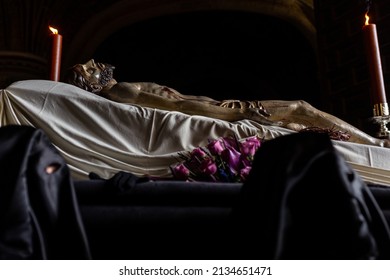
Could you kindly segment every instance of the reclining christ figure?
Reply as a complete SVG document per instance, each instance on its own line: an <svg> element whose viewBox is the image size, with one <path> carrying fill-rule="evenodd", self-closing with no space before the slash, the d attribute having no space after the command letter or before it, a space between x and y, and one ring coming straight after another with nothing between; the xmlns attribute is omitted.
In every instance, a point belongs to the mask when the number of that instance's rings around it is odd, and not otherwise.
<svg viewBox="0 0 390 280"><path fill-rule="evenodd" d="M114 67L108 64L96 62L92 59L84 64L76 64L72 68L67 82L83 89L102 96L113 101L122 103L135 104L140 106L180 112L191 115L199 115L227 121L236 121L246 119L252 120L261 124L281 126L295 131L299 131L309 128L316 128L339 131L348 136L349 141L357 143L390 147L390 140L374 138L353 126L334 116L319 110L302 100L292 101L274 100L254 101L232 100L224 100L220 101L204 96L184 95L171 88L153 83L145 82L134 83L118 82L113 78Z"/></svg>

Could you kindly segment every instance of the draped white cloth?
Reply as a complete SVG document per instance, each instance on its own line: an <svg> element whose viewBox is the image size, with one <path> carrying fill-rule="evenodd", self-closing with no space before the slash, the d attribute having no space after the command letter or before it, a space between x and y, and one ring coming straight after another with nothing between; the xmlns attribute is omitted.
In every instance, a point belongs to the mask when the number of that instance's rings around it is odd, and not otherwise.
<svg viewBox="0 0 390 280"><path fill-rule="evenodd" d="M256 135L262 138L269 139L295 132L280 127L266 126L247 120L232 123L200 116L191 116L177 112L167 111L114 102L71 85L47 80L28 80L15 83L0 91L0 126L15 124L32 126L43 130L65 158L75 179L85 179L91 171L107 179L119 171L127 171L139 175L146 175L166 177L171 175L169 166L177 162L178 152L188 151L199 146L205 146L209 140L235 133L240 139ZM368 176L363 178L372 181L373 175L380 174L382 183L390 182L390 160L390 149L358 144L334 141L336 147L349 163Z"/></svg>
<svg viewBox="0 0 390 280"><path fill-rule="evenodd" d="M30 80L17 82L1 91L1 102L0 106L1 126L13 124L34 126L43 130L65 158L75 178L83 179L92 171L106 179L119 171L127 171L139 175L170 176L169 166L177 161L178 152L190 150L196 147L207 145L207 140L235 133L239 138L243 138L255 135L269 139L289 133L289 130L265 126L246 120L234 123L198 116L190 116L180 113L147 108L126 104L117 103L68 84L44 80Z"/></svg>

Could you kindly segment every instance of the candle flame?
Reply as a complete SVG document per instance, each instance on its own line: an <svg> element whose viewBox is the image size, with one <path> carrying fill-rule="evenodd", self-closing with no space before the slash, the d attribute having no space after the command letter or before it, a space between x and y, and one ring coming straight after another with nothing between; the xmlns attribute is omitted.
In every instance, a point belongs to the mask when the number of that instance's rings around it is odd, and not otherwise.
<svg viewBox="0 0 390 280"><path fill-rule="evenodd" d="M365 15L365 25L369 25L369 20L368 11Z"/></svg>
<svg viewBox="0 0 390 280"><path fill-rule="evenodd" d="M58 30L50 26L49 25L50 32L51 30L53 34L58 34Z"/></svg>

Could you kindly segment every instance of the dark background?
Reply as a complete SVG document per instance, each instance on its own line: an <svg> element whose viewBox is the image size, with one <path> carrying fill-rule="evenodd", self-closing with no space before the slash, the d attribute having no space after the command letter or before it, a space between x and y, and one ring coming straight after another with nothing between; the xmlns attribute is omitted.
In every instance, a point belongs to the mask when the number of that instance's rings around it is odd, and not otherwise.
<svg viewBox="0 0 390 280"><path fill-rule="evenodd" d="M96 60L109 63L116 66L115 76L118 81L151 81L172 87L183 93L213 96L218 99L238 98L243 99L304 99L316 106L319 105L319 95L312 92L319 92L319 86L315 53L304 36L286 22L277 18L245 12L219 11L205 11L161 17L138 23L119 30L113 34L98 47L93 56Z"/></svg>
<svg viewBox="0 0 390 280"><path fill-rule="evenodd" d="M361 29L364 23L365 0L304 0L284 1L262 0L120 0L103 1L91 0L75 1L43 0L0 0L0 15L2 22L0 29L0 87L4 88L14 81L30 79L48 79L51 57L51 40L48 29L49 24L59 29L63 37L62 82L68 69L76 63L83 63L92 58L116 65L115 76L118 81L156 82L175 88L183 93L208 95L220 99L234 98L241 99L304 99L316 107L337 116L370 133L373 127L369 120L372 116L368 68ZM386 0L373 0L370 12L371 19L377 26L385 84L389 89L390 75L390 6Z"/></svg>

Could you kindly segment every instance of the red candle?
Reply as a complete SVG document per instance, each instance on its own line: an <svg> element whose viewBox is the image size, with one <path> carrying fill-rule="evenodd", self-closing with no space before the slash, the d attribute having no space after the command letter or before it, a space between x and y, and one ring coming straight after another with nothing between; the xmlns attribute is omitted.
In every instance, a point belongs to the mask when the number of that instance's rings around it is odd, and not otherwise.
<svg viewBox="0 0 390 280"><path fill-rule="evenodd" d="M62 54L62 35L59 34L57 29L54 28L49 26L49 28L52 32L52 41L52 55L51 66L50 79L54 81L59 81L60 79L61 56Z"/></svg>
<svg viewBox="0 0 390 280"><path fill-rule="evenodd" d="M365 43L370 75L371 93L371 100L374 106L374 116L381 116L389 114L388 110L383 110L384 104L387 104L386 95L384 84L382 69L379 47L376 28L376 24L370 24L368 15L366 13L366 20L365 24L362 29L363 29L364 39Z"/></svg>

